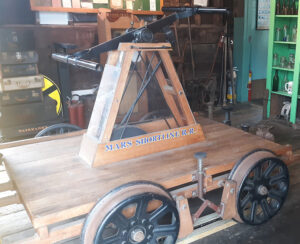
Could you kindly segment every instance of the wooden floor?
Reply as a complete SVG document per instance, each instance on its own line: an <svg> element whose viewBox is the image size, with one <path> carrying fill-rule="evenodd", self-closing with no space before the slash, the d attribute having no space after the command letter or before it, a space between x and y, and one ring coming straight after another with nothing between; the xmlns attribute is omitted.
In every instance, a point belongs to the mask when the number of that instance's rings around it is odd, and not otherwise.
<svg viewBox="0 0 300 244"><path fill-rule="evenodd" d="M193 156L195 152L202 151L207 152L207 158L204 163L207 172L213 174L216 168L221 169L231 169L236 162L245 154L257 148L264 148L269 149L279 154L285 153L287 148L246 133L240 130L204 119L200 121L203 128L207 141L182 148L159 153L98 168L90 168L80 160L77 154L80 146L81 136L71 137L51 141L32 144L0 150L4 157L5 163L32 222L35 229L88 213L99 197L118 186L131 181L142 180L154 181L168 188L191 182L192 175L196 170L196 161Z"/></svg>

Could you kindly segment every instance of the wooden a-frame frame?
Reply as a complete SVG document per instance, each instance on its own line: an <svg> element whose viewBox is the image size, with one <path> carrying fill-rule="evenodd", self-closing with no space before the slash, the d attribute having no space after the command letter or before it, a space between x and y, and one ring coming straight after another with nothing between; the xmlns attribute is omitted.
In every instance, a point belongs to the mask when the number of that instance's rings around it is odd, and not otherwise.
<svg viewBox="0 0 300 244"><path fill-rule="evenodd" d="M196 143L205 140L201 126L197 124L193 115L169 54L171 47L169 43L142 43L138 44L134 43L120 43L118 50L109 52L107 63L105 67L88 129L83 137L79 154L82 159L91 166L94 167L164 151ZM151 64L153 69L158 63L160 58L168 77L166 78L161 66L157 69L155 76L165 100L173 115L174 119L160 120L139 124L139 127L147 132L148 134L114 141L110 141L119 108L128 77L133 57L136 51L142 51L147 58L154 57ZM174 129L169 129L165 123L169 125L176 124ZM152 56L153 52L159 53Z"/></svg>

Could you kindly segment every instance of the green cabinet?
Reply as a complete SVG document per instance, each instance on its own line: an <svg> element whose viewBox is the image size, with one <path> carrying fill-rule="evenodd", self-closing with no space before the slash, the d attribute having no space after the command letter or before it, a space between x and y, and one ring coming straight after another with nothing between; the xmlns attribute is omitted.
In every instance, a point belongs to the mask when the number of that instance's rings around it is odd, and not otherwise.
<svg viewBox="0 0 300 244"><path fill-rule="evenodd" d="M271 10L270 21L269 42L268 59L267 76L267 88L269 91L269 97L267 114L270 118L272 99L274 95L283 96L287 98L291 102L290 123L296 123L298 98L300 100L299 92L300 44L300 32L299 28L300 24L300 20L299 13L291 15L276 14L277 11L276 6L278 4L278 0L271 0ZM278 74L279 80L278 84L273 84L274 77L277 72ZM287 4L291 3L294 1L286 0L280 0L280 5ZM288 86L287 82L292 82L292 90L287 91ZM298 0L296 0L296 6L298 6Z"/></svg>

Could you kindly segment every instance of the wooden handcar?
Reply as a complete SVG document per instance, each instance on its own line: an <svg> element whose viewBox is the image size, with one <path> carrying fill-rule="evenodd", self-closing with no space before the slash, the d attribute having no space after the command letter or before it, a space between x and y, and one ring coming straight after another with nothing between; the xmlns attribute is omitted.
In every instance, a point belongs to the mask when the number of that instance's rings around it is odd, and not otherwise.
<svg viewBox="0 0 300 244"><path fill-rule="evenodd" d="M191 111L168 52L171 47L166 43L121 43L118 49L110 52L104 71L91 120L87 131L80 131L64 135L45 137L0 145L2 161L9 173L19 198L25 207L37 235L22 239L19 243L54 243L80 235L83 243L123 244L146 243L175 243L177 239L183 238L193 231L193 223L197 221L206 208L210 208L222 219L234 219L240 222L253 225L264 223L274 216L281 208L287 195L289 186L289 174L286 164L291 162L293 157L291 147L276 144L232 127L202 118L195 118ZM220 203L216 204L206 198L206 193L219 188L223 189ZM135 79L136 95L129 104L124 99L127 87ZM203 201L196 212L191 215L189 204L190 198L199 198ZM143 114L144 106L138 107L139 99L148 99L149 108ZM120 106L128 107L126 114L119 114ZM157 103L151 106L151 100Z"/></svg>

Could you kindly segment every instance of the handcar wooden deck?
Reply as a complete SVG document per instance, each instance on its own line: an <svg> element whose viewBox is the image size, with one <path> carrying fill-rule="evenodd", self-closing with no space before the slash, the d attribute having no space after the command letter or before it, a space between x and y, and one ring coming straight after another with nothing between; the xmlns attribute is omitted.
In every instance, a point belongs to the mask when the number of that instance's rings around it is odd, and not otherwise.
<svg viewBox="0 0 300 244"><path fill-rule="evenodd" d="M197 175L197 161L193 154L200 151L207 152L207 157L204 161L205 182L203 186L206 192L221 187L227 178L227 174L244 155L258 148L264 148L273 151L276 155L285 158L288 163L292 156L290 147L282 146L228 126L202 118L199 122L201 123L206 137L206 141L184 147L104 166L100 168L89 168L78 156L82 135L73 136L69 135L65 138L58 139L54 137L45 142L27 141L28 145L14 146L15 143L8 144L6 149L1 150L4 162L7 168L20 197L35 228L40 235L28 240L28 243L49 243L74 236L78 236L81 232L83 222L74 217L83 217L91 211L97 200L115 188L129 182L145 180L158 183L168 189L172 189L171 194L175 199L181 196L185 198L193 198L197 189L195 175ZM71 222L66 225L66 220ZM50 229L55 224L56 228ZM27 243L23 239L21 243ZM62 229L58 228L61 223Z"/></svg>

